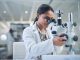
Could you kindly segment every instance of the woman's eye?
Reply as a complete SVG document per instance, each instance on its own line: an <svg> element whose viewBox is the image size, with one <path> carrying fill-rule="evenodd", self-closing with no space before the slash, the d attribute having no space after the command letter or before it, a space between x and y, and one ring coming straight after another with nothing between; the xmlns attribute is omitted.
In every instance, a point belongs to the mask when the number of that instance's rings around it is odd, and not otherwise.
<svg viewBox="0 0 80 60"><path fill-rule="evenodd" d="M50 18L46 16L45 19L50 20Z"/></svg>

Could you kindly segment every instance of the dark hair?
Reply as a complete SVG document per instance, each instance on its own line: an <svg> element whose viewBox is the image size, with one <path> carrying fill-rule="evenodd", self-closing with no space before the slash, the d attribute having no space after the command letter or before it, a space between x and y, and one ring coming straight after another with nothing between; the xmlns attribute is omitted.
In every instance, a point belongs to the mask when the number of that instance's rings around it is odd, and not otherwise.
<svg viewBox="0 0 80 60"><path fill-rule="evenodd" d="M42 6L41 4L37 11L37 17L35 19L34 24L38 19L38 15L43 14L50 10L54 12L53 8L50 6L46 4L42 4Z"/></svg>

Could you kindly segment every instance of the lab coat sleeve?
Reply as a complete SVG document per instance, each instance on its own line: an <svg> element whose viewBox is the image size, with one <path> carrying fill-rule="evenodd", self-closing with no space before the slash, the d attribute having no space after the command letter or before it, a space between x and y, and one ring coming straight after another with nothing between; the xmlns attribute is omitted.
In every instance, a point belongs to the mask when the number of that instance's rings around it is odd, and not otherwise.
<svg viewBox="0 0 80 60"><path fill-rule="evenodd" d="M52 39L47 40L42 42L36 43L35 41L35 37L34 39L33 34L30 30L26 29L23 31L23 38L25 45L27 51L25 51L29 53L31 57L37 57L38 56L47 54L53 52L53 48L54 50Z"/></svg>
<svg viewBox="0 0 80 60"><path fill-rule="evenodd" d="M60 55L63 51L63 49L64 45L60 46L58 46L54 45L53 54L56 55ZM54 37L51 32L52 30L51 31L49 26L47 29L48 31L49 36L50 34L50 38L54 38ZM54 29L57 29L58 28L53 26ZM54 30L54 31L55 31L56 30Z"/></svg>

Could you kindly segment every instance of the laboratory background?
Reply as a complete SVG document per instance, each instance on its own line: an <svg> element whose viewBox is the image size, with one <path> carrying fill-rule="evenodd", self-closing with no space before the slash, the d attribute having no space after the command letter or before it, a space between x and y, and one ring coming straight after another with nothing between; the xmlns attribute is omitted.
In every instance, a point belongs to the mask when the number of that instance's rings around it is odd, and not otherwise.
<svg viewBox="0 0 80 60"><path fill-rule="evenodd" d="M0 60L10 60L8 59L13 60L20 59L24 60L22 59L25 58L26 54L26 52L24 44L22 38L22 34L24 29L29 26L33 25L34 19L35 21L36 14L38 7L42 4L48 4L53 8L55 12L54 12L57 17L58 12L59 11L61 11L61 18L63 23L64 23L69 20L70 16L69 14L71 13L73 22L75 22L74 24L75 28L74 26L74 31L76 35L74 39L75 40L77 40L72 44L74 45L72 50L74 51L75 55L80 55L80 0L0 0ZM61 54L62 55L67 55L64 50ZM65 50L68 48L63 49ZM56 20L57 18L56 16Z"/></svg>

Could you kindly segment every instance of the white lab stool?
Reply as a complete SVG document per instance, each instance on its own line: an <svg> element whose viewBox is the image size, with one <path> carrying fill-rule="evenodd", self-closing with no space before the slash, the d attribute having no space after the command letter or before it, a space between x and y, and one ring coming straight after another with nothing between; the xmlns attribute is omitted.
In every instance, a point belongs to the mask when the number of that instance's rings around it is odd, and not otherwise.
<svg viewBox="0 0 80 60"><path fill-rule="evenodd" d="M24 45L24 42L14 42L13 45L13 60L23 60L24 59L26 55L26 50L25 52L26 49Z"/></svg>

